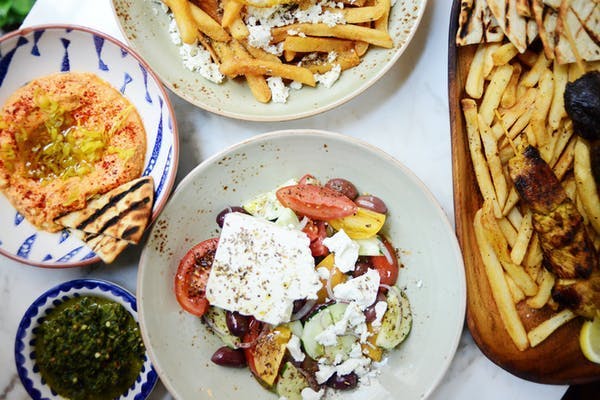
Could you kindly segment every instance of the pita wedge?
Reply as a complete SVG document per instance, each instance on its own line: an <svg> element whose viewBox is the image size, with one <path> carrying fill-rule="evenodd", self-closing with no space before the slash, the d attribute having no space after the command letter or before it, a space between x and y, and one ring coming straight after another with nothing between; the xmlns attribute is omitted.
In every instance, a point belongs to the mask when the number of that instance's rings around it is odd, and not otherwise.
<svg viewBox="0 0 600 400"><path fill-rule="evenodd" d="M538 29L540 38L543 46L545 55L547 59L552 60L554 59L554 52L556 44L556 36L555 38L558 14L553 8L544 6L543 0L533 0L532 5L532 9Z"/></svg>
<svg viewBox="0 0 600 400"><path fill-rule="evenodd" d="M486 0L463 0L460 5L461 8L459 16L459 26L456 37L456 45L463 46L473 44L498 42L502 41L504 35L497 22L487 5Z"/></svg>
<svg viewBox="0 0 600 400"><path fill-rule="evenodd" d="M88 202L87 206L83 209L75 211L60 217L54 221L65 227L84 232L88 234L108 236L134 244L139 242L151 216L154 194L154 186L152 177L142 177L120 186Z"/></svg>
<svg viewBox="0 0 600 400"><path fill-rule="evenodd" d="M128 241L111 237L106 235L89 234L79 230L72 230L71 232L80 239L107 264L112 263L119 254L130 244Z"/></svg>
<svg viewBox="0 0 600 400"><path fill-rule="evenodd" d="M581 0L563 0L559 9L557 25L556 29L558 37L558 42L555 48L555 55L558 62L562 64L585 61L593 61L600 60L600 5L597 1Z"/></svg>

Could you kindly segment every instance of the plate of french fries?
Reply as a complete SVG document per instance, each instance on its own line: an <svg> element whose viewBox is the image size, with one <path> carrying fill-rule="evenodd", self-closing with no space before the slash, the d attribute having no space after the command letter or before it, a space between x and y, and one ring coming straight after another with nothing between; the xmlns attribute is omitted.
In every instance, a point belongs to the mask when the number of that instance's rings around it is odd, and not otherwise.
<svg viewBox="0 0 600 400"><path fill-rule="evenodd" d="M381 77L398 59L414 35L426 5L425 0L111 0L121 29L128 42L154 69L167 87L182 98L203 109L237 119L260 121L281 121L305 117L325 111L344 103L365 90Z"/></svg>
<svg viewBox="0 0 600 400"><path fill-rule="evenodd" d="M475 341L488 358L511 373L531 381L555 384L575 384L600 379L600 366L587 360L580 349L579 340L581 325L587 319L554 299L555 288L575 283L562 278L545 266L548 249L543 250L531 207L521 196L511 177L510 162L525 147L533 148L551 169L582 219L582 226L596 252L600 249L600 206L597 187L591 172L589 146L573 131L573 124L565 111L564 94L566 85L588 72L600 69L600 48L594 38L600 34L596 22L600 16L600 2L592 0L454 0L450 25L449 48L449 105L451 117L454 195L456 230L463 251L467 281L467 323Z"/></svg>

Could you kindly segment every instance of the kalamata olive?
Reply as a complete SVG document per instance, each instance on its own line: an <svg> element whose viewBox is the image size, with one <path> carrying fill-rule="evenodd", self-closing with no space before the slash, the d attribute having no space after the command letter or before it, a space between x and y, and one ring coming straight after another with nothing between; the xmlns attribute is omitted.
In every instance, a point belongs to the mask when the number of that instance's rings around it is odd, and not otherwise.
<svg viewBox="0 0 600 400"><path fill-rule="evenodd" d="M369 268L373 268L371 264L364 258L359 258L359 259L356 264L353 273L353 277L357 277L362 275L366 273L367 272Z"/></svg>
<svg viewBox="0 0 600 400"><path fill-rule="evenodd" d="M227 207L224 209L218 214L216 218L216 222L221 229L223 227L224 219L227 214L231 212L238 212L247 214L247 213L242 207L236 206L229 206L231 207Z"/></svg>
<svg viewBox="0 0 600 400"><path fill-rule="evenodd" d="M352 389L356 387L358 382L358 377L355 372L350 372L352 373L346 375L340 376L336 373L328 379L327 383L326 381L327 386L337 390L347 390Z"/></svg>
<svg viewBox="0 0 600 400"><path fill-rule="evenodd" d="M233 349L226 346L223 346L216 351L211 358L211 361L218 365L230 367L244 367L246 364L246 359L243 350L239 349Z"/></svg>
<svg viewBox="0 0 600 400"><path fill-rule="evenodd" d="M294 314L301 310L304 305L305 305L306 301L306 299L298 299L293 302L293 309L292 314Z"/></svg>
<svg viewBox="0 0 600 400"><path fill-rule="evenodd" d="M375 302L364 310L365 318L366 318L366 322L373 322L376 318L376 314L375 305L380 301L385 301L386 297L381 291L379 291L376 298Z"/></svg>
<svg viewBox="0 0 600 400"><path fill-rule="evenodd" d="M349 181L345 179L341 178L332 178L324 185L329 188L337 191L343 194L353 200L358 196L358 192L355 186Z"/></svg>
<svg viewBox="0 0 600 400"><path fill-rule="evenodd" d="M231 334L235 336L240 337L244 336L249 330L250 317L242 315L237 312L226 311L226 323L229 330Z"/></svg>
<svg viewBox="0 0 600 400"><path fill-rule="evenodd" d="M361 196L357 197L354 201L360 207L379 213L383 214L387 213L387 207L385 203L380 198L370 195L365 196Z"/></svg>

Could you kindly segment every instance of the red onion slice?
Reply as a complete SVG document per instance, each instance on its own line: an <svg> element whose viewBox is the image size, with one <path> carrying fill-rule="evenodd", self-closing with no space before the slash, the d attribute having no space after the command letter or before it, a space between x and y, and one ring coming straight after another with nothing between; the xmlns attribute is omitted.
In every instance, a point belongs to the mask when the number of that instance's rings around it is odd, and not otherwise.
<svg viewBox="0 0 600 400"><path fill-rule="evenodd" d="M301 319L308 314L313 307L316 303L316 300L307 300L301 309L299 310L291 316L291 321L293 321Z"/></svg>
<svg viewBox="0 0 600 400"><path fill-rule="evenodd" d="M380 250L386 258L387 262L391 265L395 264L394 263L394 260L392 255L388 249L382 241L379 241L379 248Z"/></svg>

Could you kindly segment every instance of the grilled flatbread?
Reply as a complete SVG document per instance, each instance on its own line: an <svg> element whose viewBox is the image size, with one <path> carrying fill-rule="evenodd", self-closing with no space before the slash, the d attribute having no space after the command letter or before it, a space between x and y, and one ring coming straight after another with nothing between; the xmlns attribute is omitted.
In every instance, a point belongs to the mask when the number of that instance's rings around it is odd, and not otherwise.
<svg viewBox="0 0 600 400"><path fill-rule="evenodd" d="M69 213L54 220L62 226L90 234L108 236L135 244L139 242L148 223L152 210L154 191L152 177L147 176L131 181L88 202L86 208Z"/></svg>
<svg viewBox="0 0 600 400"><path fill-rule="evenodd" d="M587 0L572 0L569 2L563 1L559 10L557 25L558 42L555 49L555 55L557 60L561 64L583 61L593 61L600 60L600 5L596 2Z"/></svg>
<svg viewBox="0 0 600 400"><path fill-rule="evenodd" d="M104 235L89 234L79 230L70 230L74 235L86 243L87 246L99 256L101 260L108 264L113 262L118 255L129 245L129 241L114 238L110 236Z"/></svg>
<svg viewBox="0 0 600 400"><path fill-rule="evenodd" d="M533 0L532 9L535 20L538 27L539 35L543 45L545 55L547 59L552 60L554 59L554 51L556 44L556 40L555 36L557 20L557 14L551 7L544 7L543 0Z"/></svg>
<svg viewBox="0 0 600 400"><path fill-rule="evenodd" d="M456 39L457 45L462 46L472 44L499 42L505 37L496 20L487 5L486 0L465 0L461 2L461 10L459 16L459 28L457 32Z"/></svg>

